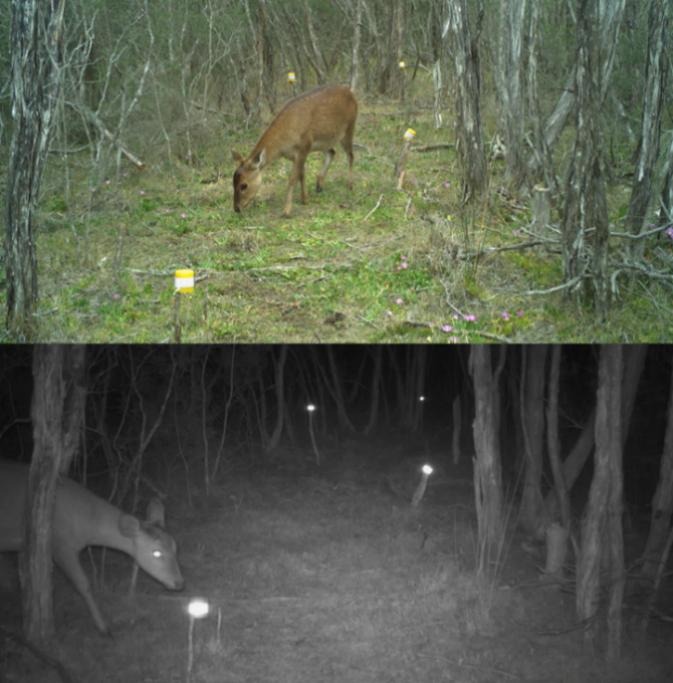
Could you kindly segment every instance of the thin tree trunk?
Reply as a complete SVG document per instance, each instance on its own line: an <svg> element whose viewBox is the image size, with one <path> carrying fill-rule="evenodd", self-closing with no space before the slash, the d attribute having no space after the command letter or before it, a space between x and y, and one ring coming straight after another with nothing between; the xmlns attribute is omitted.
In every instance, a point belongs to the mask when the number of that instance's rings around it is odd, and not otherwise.
<svg viewBox="0 0 673 683"><path fill-rule="evenodd" d="M13 0L10 31L11 57L11 109L14 120L7 176L5 211L6 233L5 243L7 284L7 328L15 334L27 339L36 335L36 325L32 316L38 299L38 280L34 216L43 175L55 110L59 99L62 52L62 24L65 0Z"/></svg>
<svg viewBox="0 0 673 683"><path fill-rule="evenodd" d="M24 530L24 546L27 550L21 554L20 567L25 638L43 648L54 636L52 589L52 526L53 508L58 475L66 472L79 444L84 413L86 390L85 345L49 345L35 347L33 358L34 385L31 412L34 429L34 448L28 483L27 520Z"/></svg>
<svg viewBox="0 0 673 683"><path fill-rule="evenodd" d="M393 98L398 99L404 99L404 71L399 68L399 63L403 60L404 28L405 0L392 0L394 4L391 19L391 37L389 53L391 58L390 71L390 93Z"/></svg>
<svg viewBox="0 0 673 683"><path fill-rule="evenodd" d="M549 377L549 398L547 410L547 439L549 458L554 480L554 488L557 499L560 503L561 518L564 529L569 530L571 521L570 502L562 465L560 453L560 444L558 430L558 402L560 370L561 345L555 343L552 347L552 353Z"/></svg>
<svg viewBox="0 0 673 683"><path fill-rule="evenodd" d="M327 344L326 348L331 375L333 388L331 392L336 405L339 427L343 430L353 433L355 429L348 416L344 399L341 377L339 372L334 354L334 347Z"/></svg>
<svg viewBox="0 0 673 683"><path fill-rule="evenodd" d="M284 392L284 370L288 348L286 344L281 345L279 360L274 360L274 371L276 403L276 423L272 434L265 446L265 452L270 452L274 450L279 442L283 427L284 413L284 403L285 399Z"/></svg>
<svg viewBox="0 0 673 683"><path fill-rule="evenodd" d="M602 14L600 24L600 31L599 48L601 52L601 73L600 102L602 106L606 96L618 40L618 36L624 9L625 0L611 0L602 4ZM577 62L567 79L561 95L552 113L547 120L545 128L545 138L548 149L553 150L576 103L577 93L575 87L577 76ZM537 159L534 155L529 161L529 168L534 175L539 172Z"/></svg>
<svg viewBox="0 0 673 683"><path fill-rule="evenodd" d="M249 112L248 121L253 120L261 113L261 105L264 92L264 58L263 51L266 16L265 0L260 0L258 11L258 26L255 27L249 5L249 0L244 0L244 7L248 21L254 46L257 65L257 76L258 86L255 101Z"/></svg>
<svg viewBox="0 0 673 683"><path fill-rule="evenodd" d="M430 29L430 39L432 51L433 66L432 71L434 95L433 104L433 111L434 125L435 129L439 129L442 125L442 116L441 111L444 94L444 80L442 72L442 63L443 57L442 42L442 25L443 3L439 0L432 0L431 6Z"/></svg>
<svg viewBox="0 0 673 683"><path fill-rule="evenodd" d="M361 34L360 26L362 19L362 8L363 0L357 0L354 19L353 20L353 33L350 68L350 75L349 82L351 91L356 93L359 87L360 40Z"/></svg>
<svg viewBox="0 0 673 683"><path fill-rule="evenodd" d="M530 345L523 350L528 362L524 362L525 374L521 381L525 388L525 396L522 402L522 413L521 418L523 426L526 462L521 510L521 519L523 527L534 533L539 525L543 501L541 487L544 437L544 386L547 345Z"/></svg>
<svg viewBox="0 0 673 683"><path fill-rule="evenodd" d="M670 0L652 0L650 7L649 24L648 50L641 122L641 132L631 197L625 221L626 229L635 235L644 232L648 217L647 213L652 193L653 173L659 153L662 116L662 108L668 62L665 51L670 45ZM633 254L636 259L643 258L645 247L645 239L640 239L633 246Z"/></svg>
<svg viewBox="0 0 673 683"><path fill-rule="evenodd" d="M382 362L383 348L378 345L373 348L374 358L374 366L371 387L371 392L370 413L368 422L364 430L364 435L370 435L375 432L378 419Z"/></svg>
<svg viewBox="0 0 673 683"><path fill-rule="evenodd" d="M311 11L308 3L304 0L304 15L311 49L310 54L307 51L307 57L316 72L317 78L320 85L327 83L327 78L325 62L320 46L319 41L313 26Z"/></svg>
<svg viewBox="0 0 673 683"><path fill-rule="evenodd" d="M527 171L524 155L524 103L522 81L523 30L526 5L526 0L507 0L507 9L505 27L505 53L506 57L505 80L506 105L505 112L507 127L507 146L505 178L516 190L525 184Z"/></svg>
<svg viewBox="0 0 673 683"><path fill-rule="evenodd" d="M578 46L576 87L578 108L575 138L566 186L566 195L562 228L563 283L575 282L573 291L580 292L584 279L593 276L595 294L594 305L599 319L604 320L608 311L609 295L607 269L608 226L606 197L603 179L603 137L600 122L600 89L598 55L598 0L582 0L578 14ZM589 231L593 231L594 249L593 273L589 271L591 266L587 245Z"/></svg>
<svg viewBox="0 0 673 683"><path fill-rule="evenodd" d="M670 143L663 171L664 180L660 200L660 214L658 227L664 228L666 226L672 230L667 234L673 239L673 132L670 133Z"/></svg>
<svg viewBox="0 0 673 683"><path fill-rule="evenodd" d="M622 392L622 446L626 441L636 395L647 352L647 345L635 344L624 346L624 366ZM569 455L563 462L563 474L567 489L570 491L582 470L594 445L595 422L596 414L595 408L591 413L582 431ZM545 507L549 514L553 514L559 502L554 500L556 492L552 491L547 496L545 500Z"/></svg>
<svg viewBox="0 0 673 683"><path fill-rule="evenodd" d="M538 93L537 71L539 44L538 31L540 7L540 0L531 0L531 8L529 30L528 88L530 116L533 130L534 156L536 163L535 173L530 177L533 183L543 177L544 185L536 195L543 198L543 206L550 206L550 192L553 188L559 194L551 153L543 131L541 109ZM534 220L539 217L534 214ZM533 207L535 213L536 203ZM543 224L540 228L546 228Z"/></svg>
<svg viewBox="0 0 673 683"><path fill-rule="evenodd" d="M452 406L453 421L452 442L452 461L454 465L458 465L461 457L460 445L461 439L462 420L461 411L461 398L460 393L455 396Z"/></svg>
<svg viewBox="0 0 673 683"><path fill-rule="evenodd" d="M621 531L622 497L621 463L622 443L621 416L622 346L601 346L596 409L594 474L589 498L582 522L581 543L577 566L576 610L579 621L593 620L585 626L585 640L592 646L596 630L594 618L598 609L601 561L604 552L608 553L610 570L610 598L608 612L608 659L613 660L618 656L621 631L621 603L624 579L623 554Z"/></svg>
<svg viewBox="0 0 673 683"><path fill-rule="evenodd" d="M412 408L413 412L412 425L412 432L422 431L423 419L423 415L425 382L427 358L427 347L424 345L413 345L413 356L411 380L413 383L413 399Z"/></svg>
<svg viewBox="0 0 673 683"><path fill-rule="evenodd" d="M498 399L493 389L494 382L491 367L491 349L484 345L474 345L470 351L469 371L473 378L475 394L475 419L473 425L475 449L474 473L475 497L478 525L478 573L483 574L491 561L496 559L504 532L503 523L502 480L497 424L494 405Z"/></svg>
<svg viewBox="0 0 673 683"><path fill-rule="evenodd" d="M442 36L451 35L455 69L456 101L456 150L458 158L459 172L463 182L462 199L465 203L475 194L481 194L487 187L486 162L483 147L483 133L480 106L480 97L477 40L471 40L465 0L456 0L448 5L448 16ZM483 18L483 7L480 6L479 23Z"/></svg>
<svg viewBox="0 0 673 683"><path fill-rule="evenodd" d="M663 451L660 466L660 473L656 491L652 501L652 513L649 533L643 557L642 572L644 576L653 579L657 573L673 515L673 373L672 373L667 413L667 421Z"/></svg>
<svg viewBox="0 0 673 683"><path fill-rule="evenodd" d="M608 460L610 483L607 512L607 540L610 559L610 581L607 619L608 623L608 638L606 660L610 663L615 663L620 659L621 653L622 622L622 605L626 574L624 562L623 529L622 525L623 509L623 471L622 454L624 425L622 421L623 411L623 403L621 395L623 380L621 373L623 369L623 346L615 345L609 348L608 369L610 386L608 396L610 416L609 428L600 441L597 434L596 460L605 456Z"/></svg>

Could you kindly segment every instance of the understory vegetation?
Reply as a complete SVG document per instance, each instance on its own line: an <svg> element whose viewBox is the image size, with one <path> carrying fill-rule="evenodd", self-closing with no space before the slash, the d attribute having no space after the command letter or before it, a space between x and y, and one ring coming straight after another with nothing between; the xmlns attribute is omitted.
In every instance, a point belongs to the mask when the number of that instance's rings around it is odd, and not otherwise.
<svg viewBox="0 0 673 683"><path fill-rule="evenodd" d="M39 341L182 342L480 342L484 341L651 342L669 341L673 332L673 296L669 274L673 261L673 238L665 231L647 238L643 259L632 265L629 239L609 238L610 309L604 321L595 313L591 281L578 291L565 286L561 248L564 176L569 165L575 134L572 115L552 152L555 177L548 228L532 230L531 188L512 189L498 154L502 118L494 83L499 46L498 3L485 2L481 95L488 184L485 192L466 201L455 146L455 96L452 58L445 39L446 7L438 2L364 2L360 51L351 51L352 2L292 2L282 9L265 2L137 3L78 0L66 9L63 84L35 222L40 301L35 312ZM359 68L354 191L347 191L347 162L339 148L321 195L312 190L323 158L312 154L307 165L308 204L302 206L298 189L291 218L280 218L287 191L290 162L278 162L266 172L261 192L240 216L232 211L232 147L247 155L284 100L325 80L350 83L354 63ZM603 123L606 144L608 221L612 233L626 233L647 45L647 10L628 3ZM575 59L575 27L567 3L549 0L540 21L539 89L543 120L551 112ZM12 134L7 88L0 92L0 148L6 152ZM174 302L174 271L192 268L196 277L195 291ZM415 131L400 190L395 171L407 128ZM0 281L0 315L7 315L7 277ZM0 76L9 80L9 57L3 52ZM395 30L399 8L406 8L402 32ZM407 62L403 71L390 56L398 50ZM7 166L0 167L1 203ZM285 75L296 70L297 83L291 87ZM9 9L1 11L6 32Z"/></svg>

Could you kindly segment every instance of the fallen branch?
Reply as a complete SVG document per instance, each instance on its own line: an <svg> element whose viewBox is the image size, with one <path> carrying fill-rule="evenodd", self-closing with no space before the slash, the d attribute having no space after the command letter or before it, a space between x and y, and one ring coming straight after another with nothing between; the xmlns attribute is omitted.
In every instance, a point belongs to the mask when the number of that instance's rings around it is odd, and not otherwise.
<svg viewBox="0 0 673 683"><path fill-rule="evenodd" d="M366 222L371 215L377 210L381 203L382 197L383 199L383 194L381 194L376 205L375 206L367 215L363 220L363 222Z"/></svg>
<svg viewBox="0 0 673 683"><path fill-rule="evenodd" d="M525 295L530 295L547 294L552 293L566 289L570 289L584 279L586 274L582 273L566 283L551 288L546 290L531 290L522 293Z"/></svg>
<svg viewBox="0 0 673 683"><path fill-rule="evenodd" d="M147 165L131 152L118 140L114 134L107 129L94 112L87 108L83 108L83 111L86 117L99 129L102 134L120 150L123 155L127 157L139 170L143 170Z"/></svg>
<svg viewBox="0 0 673 683"><path fill-rule="evenodd" d="M412 151L419 152L426 152L433 151L441 149L455 149L455 143L438 143L436 144L431 144L416 146L412 148Z"/></svg>
<svg viewBox="0 0 673 683"><path fill-rule="evenodd" d="M503 251L521 250L533 247L547 244L547 241L537 240L536 241L524 242L511 245L507 245L500 247L490 247L473 252L464 253L459 256L460 259L465 260L473 259Z"/></svg>

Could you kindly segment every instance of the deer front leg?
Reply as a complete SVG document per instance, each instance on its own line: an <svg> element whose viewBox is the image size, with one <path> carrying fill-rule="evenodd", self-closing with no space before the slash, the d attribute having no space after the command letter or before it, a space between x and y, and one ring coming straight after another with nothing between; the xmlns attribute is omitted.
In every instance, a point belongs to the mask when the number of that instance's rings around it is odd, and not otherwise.
<svg viewBox="0 0 673 683"><path fill-rule="evenodd" d="M335 154L335 149L330 149L324 152L324 163L319 173L317 181L316 190L317 192L321 192L323 188L323 184L325 179L326 174Z"/></svg>
<svg viewBox="0 0 673 683"><path fill-rule="evenodd" d="M289 217L292 207L292 202L293 192L297 182L300 182L302 194L302 203L307 203L307 195L305 185L304 164L305 166L306 155L297 155L295 158L290 176L287 199L282 214L283 217Z"/></svg>

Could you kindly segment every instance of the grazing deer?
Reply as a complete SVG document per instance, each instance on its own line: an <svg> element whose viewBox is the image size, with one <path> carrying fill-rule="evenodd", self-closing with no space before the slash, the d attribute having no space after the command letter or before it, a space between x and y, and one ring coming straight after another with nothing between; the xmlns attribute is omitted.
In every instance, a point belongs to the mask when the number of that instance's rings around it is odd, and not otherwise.
<svg viewBox="0 0 673 683"><path fill-rule="evenodd" d="M149 503L147 520L143 521L122 511L68 478L61 477L57 486L53 515L52 553L54 561L68 577L84 599L99 630L107 636L110 632L93 597L89 581L79 560L80 553L87 546L101 546L116 549L131 555L140 567L171 590L182 590L184 583L177 560L175 540L164 530L164 507L157 498ZM28 487L29 466L7 462L0 462L0 552L19 552L23 546L23 525Z"/></svg>
<svg viewBox="0 0 673 683"><path fill-rule="evenodd" d="M334 156L336 143L340 143L348 155L349 165L349 190L353 190L353 138L357 112L357 101L352 92L344 86L335 84L319 87L287 102L262 134L251 154L246 158L232 148L231 153L237 165L233 178L234 196L234 209L238 213L248 205L261 186L263 172L281 156L293 162L287 198L282 214L285 218L290 215L294 188L299 180L301 186L303 204L307 202L304 167L308 154L313 151L324 152L325 162L318 176L316 191L321 192L327 171Z"/></svg>

